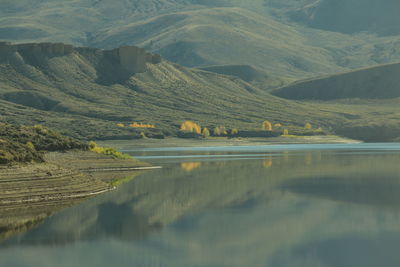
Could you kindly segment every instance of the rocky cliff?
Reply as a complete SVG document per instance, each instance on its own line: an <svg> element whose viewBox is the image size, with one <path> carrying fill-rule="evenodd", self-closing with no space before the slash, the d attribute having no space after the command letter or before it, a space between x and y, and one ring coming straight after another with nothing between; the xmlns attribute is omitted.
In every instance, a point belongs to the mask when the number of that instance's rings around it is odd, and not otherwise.
<svg viewBox="0 0 400 267"><path fill-rule="evenodd" d="M104 50L93 48L76 48L71 45L60 43L38 43L14 44L7 42L0 42L0 62L7 62L12 63L21 62L36 66L44 65L49 58L67 56L71 54L80 54L87 57L88 56L97 58L96 61L99 62L98 67L100 69L108 68L108 66L100 66L103 64L108 64L112 63L113 67L124 72L124 76L130 76L136 73L141 73L146 72L146 63L156 64L161 63L161 56L157 54L152 54L147 52L143 49L135 46L126 46L110 50Z"/></svg>

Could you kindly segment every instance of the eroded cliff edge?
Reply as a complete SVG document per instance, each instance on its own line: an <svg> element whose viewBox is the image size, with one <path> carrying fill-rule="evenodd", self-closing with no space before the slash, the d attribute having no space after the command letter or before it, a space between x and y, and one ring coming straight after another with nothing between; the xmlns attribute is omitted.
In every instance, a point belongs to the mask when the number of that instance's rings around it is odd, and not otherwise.
<svg viewBox="0 0 400 267"><path fill-rule="evenodd" d="M125 46L109 50L105 50L96 48L82 47L73 47L72 45L60 43L37 43L15 44L7 42L0 42L0 63L8 63L12 65L18 65L27 64L36 67L47 68L49 59L56 57L71 56L77 55L82 56L90 60L94 65L99 77L99 82L108 84L113 83L122 82L136 73L143 73L147 71L146 63L155 64L161 63L162 60L160 55L147 52L142 48L135 46ZM113 75L107 75L112 71ZM120 73L117 75L114 73Z"/></svg>

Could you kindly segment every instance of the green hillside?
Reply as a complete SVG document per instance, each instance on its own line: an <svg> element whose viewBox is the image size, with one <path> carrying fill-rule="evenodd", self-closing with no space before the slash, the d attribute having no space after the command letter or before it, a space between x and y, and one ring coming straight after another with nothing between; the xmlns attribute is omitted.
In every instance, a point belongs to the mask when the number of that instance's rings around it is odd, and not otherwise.
<svg viewBox="0 0 400 267"><path fill-rule="evenodd" d="M52 1L48 0L16 1L5 0L0 2L0 39L16 42L64 42L82 46L91 46L103 48L112 48L124 45L136 45L158 53L168 60L188 67L206 67L216 65L249 65L264 71L271 78L264 83L263 88L274 88L300 79L341 72L352 69L378 64L400 61L399 42L395 32L398 16L394 12L397 7L388 0L375 9L365 10L363 0L351 0L348 5L341 1L332 14L343 14L344 17L337 21L343 25L334 25L328 13L332 10L333 1L329 0L314 1L310 0L295 1L259 0L244 1L234 0L126 0L106 1L96 0ZM385 18L383 22L372 19L383 14ZM350 24L354 12L357 12L356 23ZM349 27L349 31L343 30L344 25Z"/></svg>
<svg viewBox="0 0 400 267"><path fill-rule="evenodd" d="M156 56L134 47L105 50L90 48L75 48L61 44L44 44L12 45L2 44L0 48L0 121L28 125L43 124L70 136L82 139L124 139L146 137L158 137L176 135L180 124L186 120L191 120L211 129L220 125L241 130L260 130L263 120L269 120L273 123L280 123L291 130L302 129L305 123L309 122L316 128L321 127L329 132L338 132L354 138L364 138L363 134L352 134L353 127L366 126L376 129L387 128L388 135L381 134L384 140L392 140L399 137L398 120L399 116L398 101L394 99L374 104L361 102L356 105L352 103L305 103L288 100L274 96L236 77L183 67L164 60L158 62ZM155 128L146 129L116 126L120 123L126 126L133 122L148 124L154 124ZM365 140L378 140L380 135L375 134Z"/></svg>
<svg viewBox="0 0 400 267"><path fill-rule="evenodd" d="M297 82L289 86L278 89L274 91L274 95L290 99L305 99L328 100L353 98L366 99L383 99L400 98L400 64L387 64L359 70L325 77Z"/></svg>

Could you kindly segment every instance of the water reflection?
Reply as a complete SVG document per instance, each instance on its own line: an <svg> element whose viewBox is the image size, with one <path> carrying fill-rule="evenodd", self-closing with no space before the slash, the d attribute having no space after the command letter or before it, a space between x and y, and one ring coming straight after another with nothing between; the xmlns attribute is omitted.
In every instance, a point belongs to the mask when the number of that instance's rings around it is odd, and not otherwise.
<svg viewBox="0 0 400 267"><path fill-rule="evenodd" d="M202 163L200 162L182 162L181 164L181 168L186 171L188 172L192 172L193 170L198 168L201 167Z"/></svg>
<svg viewBox="0 0 400 267"><path fill-rule="evenodd" d="M164 266L339 266L396 266L400 261L396 248L400 242L400 152L373 151L370 147L366 153L350 151L278 151L274 152L250 151L236 153L232 151L220 153L220 160L215 160L216 151L207 153L210 158L204 157L201 161L178 157L153 157L153 161L164 165L164 169L146 173L127 183L114 192L96 198L56 215L34 230L11 239L0 245L0 266L19 266L22 262L32 260L33 255L39 255L42 260L30 266L53 266L62 255L64 266ZM146 152L149 158L160 152Z"/></svg>
<svg viewBox="0 0 400 267"><path fill-rule="evenodd" d="M395 207L400 209L400 179L399 175L393 176L371 176L367 174L362 177L357 176L339 177L320 177L300 178L286 183L282 188L289 191L309 196L328 199L338 201L376 206Z"/></svg>

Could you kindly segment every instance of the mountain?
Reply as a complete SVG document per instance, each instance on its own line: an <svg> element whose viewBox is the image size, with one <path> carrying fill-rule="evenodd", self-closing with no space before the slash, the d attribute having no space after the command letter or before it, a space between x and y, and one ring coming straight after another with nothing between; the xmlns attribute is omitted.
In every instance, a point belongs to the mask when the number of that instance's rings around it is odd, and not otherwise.
<svg viewBox="0 0 400 267"><path fill-rule="evenodd" d="M335 75L302 81L297 82L291 85L275 90L274 95L289 99L310 99L323 100L346 99L352 98L367 99L383 99L400 98L400 64L394 64L382 65Z"/></svg>
<svg viewBox="0 0 400 267"><path fill-rule="evenodd" d="M387 64L329 76L315 79L311 79L297 82L285 87L280 88L273 91L274 95L288 99L297 100L301 100L301 103L310 105L315 104L327 106L336 106L344 104L354 111L359 110L371 114L364 117L369 118L361 122L358 120L352 120L335 127L335 132L349 137L361 139L368 141L399 140L400 130L399 117L400 119L400 80L399 76L400 70L400 64Z"/></svg>
<svg viewBox="0 0 400 267"><path fill-rule="evenodd" d="M371 32L383 36L400 34L400 28L397 26L400 22L400 18L397 13L400 9L400 2L392 0L383 0L379 1L369 0L324 0L318 1L290 13L291 17L295 20L303 21L307 25L316 28L331 31L346 33L350 34L360 32Z"/></svg>
<svg viewBox="0 0 400 267"><path fill-rule="evenodd" d="M260 130L263 120L269 120L273 123L280 123L291 130L302 129L306 122L310 122L316 128L321 127L330 132L339 132L346 136L368 140L380 140L380 134L366 137L358 132L353 134L353 126L365 126L374 121L378 123L371 128L381 131L382 125L388 128L386 136L381 133L383 140L392 140L398 137L398 101L394 99L376 104L372 111L369 101L356 104L350 103L313 103L293 101L274 96L236 77L194 69L187 68L161 59L159 55L150 53L138 47L123 47L107 50L84 47L76 47L59 43L18 44L0 43L0 121L28 125L43 124L58 130L64 134L82 139L121 139L138 138L142 136L155 137L175 135L181 123L186 120L196 121L204 127L213 128L220 125L241 130ZM148 129L141 127L119 127L130 125L133 121L155 126Z"/></svg>
<svg viewBox="0 0 400 267"><path fill-rule="evenodd" d="M0 2L0 39L16 42L63 42L81 46L89 46L108 49L128 45L136 45L156 53L160 53L165 59L189 67L205 67L217 65L248 65L264 71L270 77L264 84L263 88L274 88L301 79L340 72L373 65L400 61L399 44L396 29L398 17L395 11L398 4L391 0L385 0L383 4L376 4L371 0L365 5L365 0L338 1L330 0L305 0L299 1L255 0L249 1L227 0L118 0L114 1L88 0L61 1L49 0L15 1L5 0ZM368 9L362 5L376 7Z"/></svg>
<svg viewBox="0 0 400 267"><path fill-rule="evenodd" d="M123 47L111 50L104 50L93 48L77 48L69 45L48 43L14 45L3 43L0 47L0 92L2 120L15 123L30 124L43 123L70 135L80 138L114 138L118 136L122 138L134 137L138 133L127 127L116 127L117 123L129 124L133 122L151 123L157 126L151 134L174 134L183 120L195 120L204 126L213 127L220 125L243 128L260 128L261 122L267 118L291 122L296 121L300 125L304 125L303 117L296 115L297 111L313 114L312 109L272 96L235 77L216 74L200 70L186 68L161 59L157 56L136 47ZM284 109L288 110L288 115L280 112Z"/></svg>

